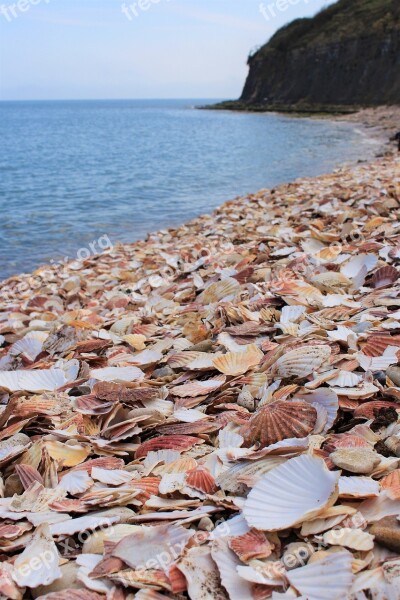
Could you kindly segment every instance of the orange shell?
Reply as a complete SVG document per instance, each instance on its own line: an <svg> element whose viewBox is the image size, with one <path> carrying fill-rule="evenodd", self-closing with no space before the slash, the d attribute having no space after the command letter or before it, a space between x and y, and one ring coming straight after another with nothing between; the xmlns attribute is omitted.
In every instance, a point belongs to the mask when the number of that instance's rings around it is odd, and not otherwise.
<svg viewBox="0 0 400 600"><path fill-rule="evenodd" d="M400 404L392 402L386 401L382 401L378 400L364 403L359 406L354 412L354 417L364 417L368 419L372 419L376 418L376 413L379 409L384 408L390 408L392 407L400 410Z"/></svg>
<svg viewBox="0 0 400 600"><path fill-rule="evenodd" d="M19 464L21 465L16 465L15 470L25 490L27 490L32 483L37 482L41 483L43 486L43 478L37 470L31 466L27 464Z"/></svg>
<svg viewBox="0 0 400 600"><path fill-rule="evenodd" d="M380 288L388 286L395 282L399 276L399 271L395 267L391 266L382 267L375 272L371 280L374 288Z"/></svg>
<svg viewBox="0 0 400 600"><path fill-rule="evenodd" d="M363 438L359 436L348 433L343 434L336 434L329 436L327 442L324 446L324 449L330 452L330 453L339 448L362 448L371 449L371 445Z"/></svg>
<svg viewBox="0 0 400 600"><path fill-rule="evenodd" d="M390 336L392 335L381 333L383 334L374 334L368 337L366 344L362 347L362 351L366 356L373 357L380 357L389 346L400 346L400 336Z"/></svg>
<svg viewBox="0 0 400 600"><path fill-rule="evenodd" d="M252 529L248 532L240 536L229 538L228 545L243 562L247 562L253 559L260 559L269 557L274 549L274 545L270 543L266 536L263 532Z"/></svg>
<svg viewBox="0 0 400 600"><path fill-rule="evenodd" d="M389 492L388 494L392 500L400 500L400 469L397 469L386 476L380 480L381 487Z"/></svg>
<svg viewBox="0 0 400 600"><path fill-rule="evenodd" d="M92 468L95 467L111 470L118 469L123 469L125 465L124 461L122 459L115 457L99 457L101 458L92 459L85 462L71 469L71 471L76 471L85 470L91 476Z"/></svg>
<svg viewBox="0 0 400 600"><path fill-rule="evenodd" d="M170 580L171 589L174 594L179 594L187 590L187 582L185 577L181 571L180 571L176 565L172 565L169 570L168 574L169 582Z"/></svg>
<svg viewBox="0 0 400 600"><path fill-rule="evenodd" d="M314 429L317 419L317 410L307 402L300 401L294 402L280 401L276 401L259 409L242 428L241 433L244 437L246 446L250 446L258 442L264 447L288 438L300 438L305 437Z"/></svg>
<svg viewBox="0 0 400 600"><path fill-rule="evenodd" d="M218 489L214 478L211 474L206 468L202 467L198 467L192 470L187 473L186 482L189 486L204 493L209 494L214 494Z"/></svg>
<svg viewBox="0 0 400 600"><path fill-rule="evenodd" d="M182 435L166 435L153 438L141 444L137 449L135 455L135 459L144 458L150 451L154 451L166 449L176 450L180 452L188 450L198 443L204 443L201 439L194 437Z"/></svg>

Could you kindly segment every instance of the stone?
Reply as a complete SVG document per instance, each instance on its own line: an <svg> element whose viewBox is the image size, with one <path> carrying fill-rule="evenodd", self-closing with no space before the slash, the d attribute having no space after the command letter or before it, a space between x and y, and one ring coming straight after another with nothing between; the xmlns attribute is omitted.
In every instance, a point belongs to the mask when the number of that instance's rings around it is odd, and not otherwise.
<svg viewBox="0 0 400 600"><path fill-rule="evenodd" d="M390 516L382 519L374 524L370 529L370 533L375 536L375 541L393 551L400 553L400 524L396 516Z"/></svg>
<svg viewBox="0 0 400 600"><path fill-rule="evenodd" d="M363 448L362 449L356 448L342 448L333 452L330 456L333 463L338 467L352 473L365 474L371 473L381 460L379 456L374 451Z"/></svg>

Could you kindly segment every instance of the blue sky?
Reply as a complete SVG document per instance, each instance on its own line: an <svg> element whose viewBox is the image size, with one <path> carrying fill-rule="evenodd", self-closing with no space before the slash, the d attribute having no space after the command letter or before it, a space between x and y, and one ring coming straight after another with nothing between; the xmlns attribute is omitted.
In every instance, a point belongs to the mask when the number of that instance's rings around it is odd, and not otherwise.
<svg viewBox="0 0 400 600"><path fill-rule="evenodd" d="M127 0L124 15L121 0L0 0L0 99L184 98L235 98L239 96L247 73L246 58L251 49L263 43L280 27L294 18L313 15L333 0L265 0L264 6L272 5L265 18L260 11L260 0Z"/></svg>

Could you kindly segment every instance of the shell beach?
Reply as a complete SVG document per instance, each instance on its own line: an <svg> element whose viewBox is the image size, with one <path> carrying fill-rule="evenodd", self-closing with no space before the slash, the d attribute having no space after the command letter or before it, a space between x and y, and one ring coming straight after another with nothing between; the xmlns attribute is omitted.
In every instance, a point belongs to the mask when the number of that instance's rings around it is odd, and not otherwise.
<svg viewBox="0 0 400 600"><path fill-rule="evenodd" d="M0 326L0 598L45 598L49 600L161 600L169 598L199 600L295 599L320 600L397 600L400 596L400 295L400 158L387 156L369 164L339 169L330 175L299 180L235 200L176 229L162 230L135 244L116 246L95 257L11 278L0 284L1 303Z"/></svg>

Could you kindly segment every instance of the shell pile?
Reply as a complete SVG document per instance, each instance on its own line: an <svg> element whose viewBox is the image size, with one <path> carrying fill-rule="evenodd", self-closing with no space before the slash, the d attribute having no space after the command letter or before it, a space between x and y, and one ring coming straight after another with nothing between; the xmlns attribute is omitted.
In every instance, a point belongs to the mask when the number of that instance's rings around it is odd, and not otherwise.
<svg viewBox="0 0 400 600"><path fill-rule="evenodd" d="M0 598L63 600L162 600L168 598L200 600L292 599L323 600L396 600L400 599L400 284L400 159L386 158L371 164L281 186L227 203L210 216L202 216L177 229L161 231L134 245L115 247L94 258L11 278L1 285L0 346Z"/></svg>

